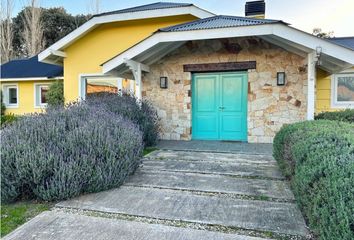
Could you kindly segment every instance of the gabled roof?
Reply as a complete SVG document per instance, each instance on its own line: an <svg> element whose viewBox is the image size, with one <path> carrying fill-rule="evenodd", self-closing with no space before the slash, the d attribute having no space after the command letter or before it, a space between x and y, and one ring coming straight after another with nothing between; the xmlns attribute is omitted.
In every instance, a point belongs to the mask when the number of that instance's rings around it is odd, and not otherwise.
<svg viewBox="0 0 354 240"><path fill-rule="evenodd" d="M65 55L64 53L59 51L64 49L72 43L97 27L98 25L107 23L123 21L143 19L163 17L173 16L190 15L200 18L204 18L214 16L214 14L193 5L194 4L178 3L163 3L160 2L156 3L125 9L95 15L88 21L72 32L49 47L39 54L39 61L54 64L62 64L62 60Z"/></svg>
<svg viewBox="0 0 354 240"><path fill-rule="evenodd" d="M334 43L351 49L354 50L354 36L352 37L343 37L333 38L329 38L328 40Z"/></svg>
<svg viewBox="0 0 354 240"><path fill-rule="evenodd" d="M211 17L208 18L200 19L190 22L176 25L160 29L158 31L165 32L174 32L183 31L198 30L218 28L236 27L243 26L260 25L264 24L277 23L285 23L279 20L264 19L260 19L245 17L231 16L220 15Z"/></svg>
<svg viewBox="0 0 354 240"><path fill-rule="evenodd" d="M117 74L122 76L130 70L127 61L132 60L148 66L154 63L170 52L182 45L188 41L193 41L209 39L237 38L242 37L257 37L303 57L304 58L313 54L319 49L321 49L321 68L329 72L335 73L353 67L354 63L354 51L348 48L315 36L292 27L281 21L274 20L252 19L236 17L215 16L200 20L165 28L155 32L154 34L102 64L102 72L105 74Z"/></svg>
<svg viewBox="0 0 354 240"><path fill-rule="evenodd" d="M38 61L38 56L35 56L29 59L13 60L2 65L1 66L1 72L0 79L9 79L30 78L48 78L63 77L63 67L55 65L44 63Z"/></svg>
<svg viewBox="0 0 354 240"><path fill-rule="evenodd" d="M92 16L94 17L110 15L114 14L127 13L142 11L153 10L171 8L175 8L182 7L191 6L194 4L186 3L182 3L164 2L155 2L157 3L148 4L135 7L128 8L119 10L102 13L94 15Z"/></svg>

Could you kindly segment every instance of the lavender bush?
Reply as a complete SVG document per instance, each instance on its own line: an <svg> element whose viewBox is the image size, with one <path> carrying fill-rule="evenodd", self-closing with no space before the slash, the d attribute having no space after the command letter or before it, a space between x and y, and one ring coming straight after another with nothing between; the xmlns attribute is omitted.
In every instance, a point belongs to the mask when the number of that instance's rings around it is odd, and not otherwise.
<svg viewBox="0 0 354 240"><path fill-rule="evenodd" d="M54 108L45 114L37 114L22 118L1 131L1 159L2 163L1 170L1 201L9 202L25 195L48 201L64 199L72 197L84 192L95 192L119 186L129 174L133 173L139 163L143 149L142 134L137 125L105 109L81 103L72 105L65 109Z"/></svg>
<svg viewBox="0 0 354 240"><path fill-rule="evenodd" d="M87 100L86 100L89 105L107 109L112 112L120 115L126 118L139 125L140 130L143 132L143 140L146 146L152 146L156 144L158 139L158 131L159 129L157 112L148 101L142 101L140 106L137 100L129 94L125 94L119 95L112 93L102 92L88 95Z"/></svg>

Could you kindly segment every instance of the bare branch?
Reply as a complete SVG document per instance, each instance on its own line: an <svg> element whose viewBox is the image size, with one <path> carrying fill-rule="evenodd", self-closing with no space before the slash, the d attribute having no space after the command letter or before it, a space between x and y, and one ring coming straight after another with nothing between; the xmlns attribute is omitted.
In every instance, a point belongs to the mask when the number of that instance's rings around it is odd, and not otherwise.
<svg viewBox="0 0 354 240"><path fill-rule="evenodd" d="M12 14L14 6L14 1L12 0L1 0L0 24L0 57L1 64L7 62L13 58L13 45L12 47L13 35Z"/></svg>
<svg viewBox="0 0 354 240"><path fill-rule="evenodd" d="M24 11L23 21L24 27L23 31L22 36L24 43L25 54L29 57L33 56L37 54L42 51L45 45L44 38L44 31L42 22L41 18L42 10L40 4L38 0L29 0L27 6Z"/></svg>

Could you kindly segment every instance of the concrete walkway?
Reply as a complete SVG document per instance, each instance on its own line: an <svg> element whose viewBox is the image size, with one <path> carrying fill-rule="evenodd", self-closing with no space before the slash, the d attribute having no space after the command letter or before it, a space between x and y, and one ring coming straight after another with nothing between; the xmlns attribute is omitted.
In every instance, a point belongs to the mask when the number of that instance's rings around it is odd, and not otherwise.
<svg viewBox="0 0 354 240"><path fill-rule="evenodd" d="M5 238L10 239L127 239L235 239L255 240L266 239L302 239L307 237L309 233L302 216L294 201L294 197L279 171L275 161L269 154L245 154L185 151L160 150L147 155L138 171L120 188L94 194L85 195L66 201L58 203L55 210L41 214Z"/></svg>

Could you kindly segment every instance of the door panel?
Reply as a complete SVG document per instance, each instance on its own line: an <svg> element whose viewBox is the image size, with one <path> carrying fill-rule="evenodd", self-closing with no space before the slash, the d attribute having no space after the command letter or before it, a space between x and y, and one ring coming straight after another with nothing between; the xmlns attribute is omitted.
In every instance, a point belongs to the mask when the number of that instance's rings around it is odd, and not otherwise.
<svg viewBox="0 0 354 240"><path fill-rule="evenodd" d="M220 112L220 131L219 135L221 140L237 140L246 141L247 139L247 79L245 74L237 74L232 73L228 74L223 74L220 76L221 92L220 92L222 109Z"/></svg>
<svg viewBox="0 0 354 240"><path fill-rule="evenodd" d="M218 139L218 114L217 110L218 100L218 75L201 75L194 77L193 86L193 95L192 108L193 106L192 114L193 112L192 121L192 135L194 139Z"/></svg>
<svg viewBox="0 0 354 240"><path fill-rule="evenodd" d="M192 139L205 139L230 140L247 141L247 74L243 73L207 73L203 74L193 74L192 91Z"/></svg>

